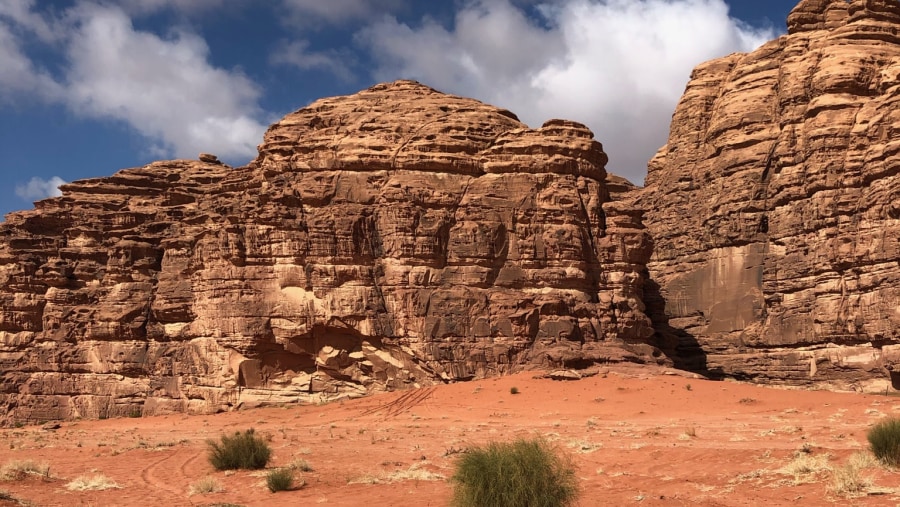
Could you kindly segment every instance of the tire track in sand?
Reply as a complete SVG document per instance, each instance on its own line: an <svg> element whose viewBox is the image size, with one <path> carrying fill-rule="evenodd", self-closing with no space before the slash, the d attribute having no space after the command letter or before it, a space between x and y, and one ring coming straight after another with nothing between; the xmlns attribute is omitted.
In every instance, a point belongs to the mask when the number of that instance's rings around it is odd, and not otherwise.
<svg viewBox="0 0 900 507"><path fill-rule="evenodd" d="M141 470L141 479L153 492L153 498L160 499L161 493L167 493L165 497L173 496L180 500L180 504L189 504L187 499L188 491L185 487L178 487L188 476L186 472L189 465L200 456L200 452L189 447L182 447L172 452L166 451L166 456L156 460Z"/></svg>
<svg viewBox="0 0 900 507"><path fill-rule="evenodd" d="M421 388L412 389L390 402L376 406L365 411L360 415L364 416L378 414L382 415L384 420L397 416L402 413L410 410L423 402L432 396L436 390L436 387Z"/></svg>

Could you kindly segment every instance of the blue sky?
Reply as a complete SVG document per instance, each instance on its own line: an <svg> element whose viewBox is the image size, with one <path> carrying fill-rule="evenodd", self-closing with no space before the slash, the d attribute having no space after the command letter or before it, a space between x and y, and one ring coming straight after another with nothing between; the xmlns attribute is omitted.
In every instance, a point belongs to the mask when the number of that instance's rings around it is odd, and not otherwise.
<svg viewBox="0 0 900 507"><path fill-rule="evenodd" d="M105 175L160 159L196 157L201 151L214 153L234 166L250 161L267 125L320 97L352 93L382 81L411 77L445 92L469 96L510 109L532 127L559 116L589 124L611 158L607 169L641 184L648 160L665 140L671 114L694 65L711 58L750 49L785 32L785 18L795 2L788 0L273 0L84 0L80 1L0 0L0 214L31 207L31 201L52 195L61 182Z"/></svg>

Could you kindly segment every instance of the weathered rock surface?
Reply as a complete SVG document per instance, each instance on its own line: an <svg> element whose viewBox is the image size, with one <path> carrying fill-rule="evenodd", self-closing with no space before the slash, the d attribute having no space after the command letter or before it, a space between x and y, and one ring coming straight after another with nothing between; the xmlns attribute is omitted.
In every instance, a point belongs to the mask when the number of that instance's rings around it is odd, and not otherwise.
<svg viewBox="0 0 900 507"><path fill-rule="evenodd" d="M323 99L288 116L268 130L256 160L246 167L230 168L208 153L200 161L172 160L63 186L63 196L38 202L35 210L11 213L0 227L0 353L3 419L7 422L189 411L207 412L260 402L303 401L492 375L530 367L577 368L597 362L650 359L655 350L646 343L653 332L641 301L644 267L651 250L637 210L608 196L603 149L583 125L554 119L535 131L524 127L513 114L472 100L445 95L414 82L403 81L371 88L353 96Z"/></svg>
<svg viewBox="0 0 900 507"><path fill-rule="evenodd" d="M660 289L656 297L649 290L646 301L659 332L661 346L684 366L745 378L791 382L834 381L846 386L888 377L900 368L900 3L894 0L803 0L788 17L789 33L749 54L736 54L697 66L673 118L670 139L650 164L646 185L637 198L656 246L648 270Z"/></svg>

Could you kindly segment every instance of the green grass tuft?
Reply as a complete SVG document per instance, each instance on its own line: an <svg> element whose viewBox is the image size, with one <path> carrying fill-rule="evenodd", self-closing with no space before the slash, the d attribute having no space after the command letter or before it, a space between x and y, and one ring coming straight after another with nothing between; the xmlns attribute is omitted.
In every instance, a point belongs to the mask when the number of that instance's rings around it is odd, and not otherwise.
<svg viewBox="0 0 900 507"><path fill-rule="evenodd" d="M873 454L883 463L889 466L896 466L900 465L900 419L890 418L880 422L870 429L867 436Z"/></svg>
<svg viewBox="0 0 900 507"><path fill-rule="evenodd" d="M294 471L290 468L280 468L269 471L266 477L266 482L268 489L272 492L287 491L292 489L294 485Z"/></svg>
<svg viewBox="0 0 900 507"><path fill-rule="evenodd" d="M456 507L562 507L572 505L578 496L577 478L570 459L543 439L538 438L530 440L520 439L510 443L491 443L485 447L473 449L461 457L457 464L455 473L452 479L454 486L452 505Z"/></svg>
<svg viewBox="0 0 900 507"><path fill-rule="evenodd" d="M217 470L250 469L264 469L271 457L272 452L269 446L263 438L257 435L252 428L243 432L235 432L232 436L222 435L220 444L214 441L208 441L209 451L208 458L211 465Z"/></svg>

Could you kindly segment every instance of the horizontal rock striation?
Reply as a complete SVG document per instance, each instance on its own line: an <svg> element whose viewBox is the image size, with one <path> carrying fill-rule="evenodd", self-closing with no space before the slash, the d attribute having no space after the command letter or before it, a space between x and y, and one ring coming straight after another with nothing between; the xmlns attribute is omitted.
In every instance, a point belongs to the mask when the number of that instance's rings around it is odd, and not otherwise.
<svg viewBox="0 0 900 507"><path fill-rule="evenodd" d="M877 379L897 379L900 357L900 6L895 0L803 0L788 17L789 33L749 54L735 54L697 66L673 118L670 138L650 164L646 185L638 200L656 247L648 269L660 295L647 301L664 349L685 366L758 381L772 380L798 384L830 380L842 386L880 385Z"/></svg>
<svg viewBox="0 0 900 507"><path fill-rule="evenodd" d="M34 210L12 213L0 227L0 355L4 422L226 410L248 403L304 401L495 375L531 367L586 367L598 361L653 360L652 329L641 299L650 244L636 208L611 199L606 184L606 155L585 126L556 119L535 130L524 127L512 113L471 100L442 94L412 81L376 86L352 96L323 99L284 118L267 131L257 159L244 168L230 168L208 153L198 161L168 161L62 186L63 196L38 202Z"/></svg>

